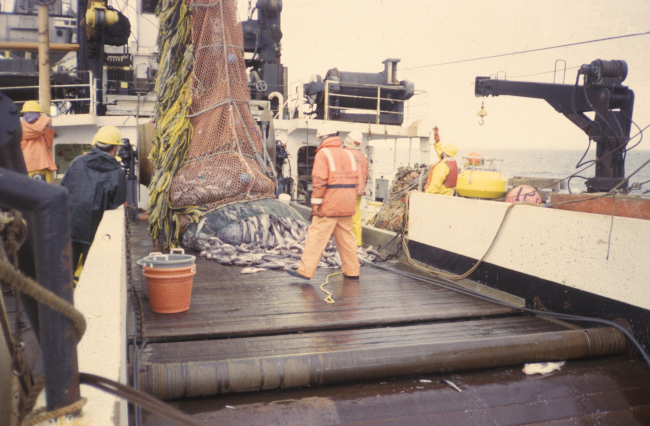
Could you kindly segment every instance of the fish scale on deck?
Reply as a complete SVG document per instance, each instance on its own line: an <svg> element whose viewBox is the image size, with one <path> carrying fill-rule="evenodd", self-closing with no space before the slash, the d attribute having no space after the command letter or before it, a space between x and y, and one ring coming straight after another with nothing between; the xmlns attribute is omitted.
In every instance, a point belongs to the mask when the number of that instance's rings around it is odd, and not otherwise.
<svg viewBox="0 0 650 426"><path fill-rule="evenodd" d="M242 274L259 272L265 270L283 270L298 269L307 235L307 226L305 222L286 217L271 215L260 215L234 222L221 229L216 236L209 239L205 244L200 254L208 259L214 260L225 265L248 266L242 270ZM319 263L319 268L340 268L342 263L334 242L331 238ZM358 256L361 264L385 260L373 247L367 248L358 247Z"/></svg>

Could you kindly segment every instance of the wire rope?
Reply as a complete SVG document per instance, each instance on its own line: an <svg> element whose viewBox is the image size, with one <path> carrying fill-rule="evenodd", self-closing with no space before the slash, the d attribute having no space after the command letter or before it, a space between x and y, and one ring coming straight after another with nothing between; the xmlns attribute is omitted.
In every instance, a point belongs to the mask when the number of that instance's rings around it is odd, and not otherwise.
<svg viewBox="0 0 650 426"><path fill-rule="evenodd" d="M629 34L619 36L615 36L606 38L596 39L579 42L546 47L526 50L488 56L439 63L405 68L407 70L411 70L415 69L449 65L495 58L535 52L555 49L579 45L594 43L624 38L641 36L650 34L650 30L645 32Z"/></svg>

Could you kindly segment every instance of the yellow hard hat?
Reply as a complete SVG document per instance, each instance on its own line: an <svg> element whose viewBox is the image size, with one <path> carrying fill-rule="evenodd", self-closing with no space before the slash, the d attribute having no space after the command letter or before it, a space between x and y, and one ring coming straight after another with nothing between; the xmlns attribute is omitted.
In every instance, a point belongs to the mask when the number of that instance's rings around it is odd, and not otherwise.
<svg viewBox="0 0 650 426"><path fill-rule="evenodd" d="M26 101L23 106L23 109L19 112L23 113L30 112L34 112L43 113L38 102L36 101Z"/></svg>
<svg viewBox="0 0 650 426"><path fill-rule="evenodd" d="M452 143L447 143L443 148L443 152L445 152L448 156L452 157L456 156L457 152L457 150L456 146Z"/></svg>
<svg viewBox="0 0 650 426"><path fill-rule="evenodd" d="M108 145L121 145L122 141L121 134L118 128L114 126L104 126L99 129L95 135L93 140L93 144L99 142Z"/></svg>

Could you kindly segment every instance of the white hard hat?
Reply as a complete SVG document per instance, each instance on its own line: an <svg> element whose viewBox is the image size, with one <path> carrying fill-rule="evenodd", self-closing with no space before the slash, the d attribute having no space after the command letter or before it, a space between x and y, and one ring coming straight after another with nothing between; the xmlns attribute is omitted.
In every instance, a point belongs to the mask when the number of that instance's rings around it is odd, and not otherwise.
<svg viewBox="0 0 650 426"><path fill-rule="evenodd" d="M330 121L324 123L318 128L317 133L317 138L323 138L323 139L329 136L334 136L338 134L338 131Z"/></svg>
<svg viewBox="0 0 650 426"><path fill-rule="evenodd" d="M363 137L362 133L360 131L356 130L355 130L351 132L350 132L348 136L354 141L356 145L360 145L362 143Z"/></svg>

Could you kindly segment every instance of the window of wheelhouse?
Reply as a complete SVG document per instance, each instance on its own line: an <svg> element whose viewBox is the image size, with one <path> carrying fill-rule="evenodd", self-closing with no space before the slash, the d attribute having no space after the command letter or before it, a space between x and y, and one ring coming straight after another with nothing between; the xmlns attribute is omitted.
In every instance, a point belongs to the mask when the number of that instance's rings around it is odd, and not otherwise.
<svg viewBox="0 0 650 426"><path fill-rule="evenodd" d="M154 14L157 6L159 2L159 0L142 0L141 7L142 13L147 13Z"/></svg>

